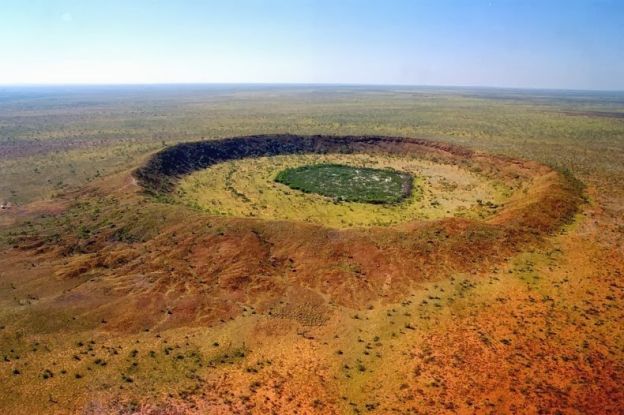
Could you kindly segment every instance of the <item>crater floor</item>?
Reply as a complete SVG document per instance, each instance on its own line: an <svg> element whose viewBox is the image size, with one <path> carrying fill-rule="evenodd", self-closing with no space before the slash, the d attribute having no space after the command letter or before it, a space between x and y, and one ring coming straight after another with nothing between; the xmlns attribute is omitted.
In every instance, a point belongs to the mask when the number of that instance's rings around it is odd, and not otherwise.
<svg viewBox="0 0 624 415"><path fill-rule="evenodd" d="M372 154L309 154L305 155L285 155L230 161L217 164L184 177L180 182L175 193L176 201L199 208L211 214L244 217L252 217L273 220L296 220L338 228L370 226L387 226L415 220L436 219L446 217L487 218L513 193L513 188L502 181L486 177L455 165L439 163L414 157L401 157L394 155ZM344 201L339 202L319 194L300 192L274 180L283 170L321 163L334 163L357 167L366 167L378 169L393 169L410 174L413 178L411 194L398 204L373 204Z"/></svg>

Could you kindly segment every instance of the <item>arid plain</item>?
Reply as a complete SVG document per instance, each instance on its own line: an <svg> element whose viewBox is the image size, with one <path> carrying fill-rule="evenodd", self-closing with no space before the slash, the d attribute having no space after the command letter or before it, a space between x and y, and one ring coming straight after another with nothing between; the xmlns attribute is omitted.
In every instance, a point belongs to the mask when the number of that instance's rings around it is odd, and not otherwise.
<svg viewBox="0 0 624 415"><path fill-rule="evenodd" d="M624 403L624 97L618 93L452 88L303 86L186 86L138 87L0 88L0 376L2 413L157 414L184 413L417 414L467 413L621 414ZM323 163L398 171L412 176L410 196L394 204L364 204L300 192L274 180L283 169Z"/></svg>

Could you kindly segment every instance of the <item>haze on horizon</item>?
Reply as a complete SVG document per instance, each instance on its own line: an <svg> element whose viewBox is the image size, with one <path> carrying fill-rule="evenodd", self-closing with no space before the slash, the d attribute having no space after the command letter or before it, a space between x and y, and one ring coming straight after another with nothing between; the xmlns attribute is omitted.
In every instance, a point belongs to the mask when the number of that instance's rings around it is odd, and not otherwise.
<svg viewBox="0 0 624 415"><path fill-rule="evenodd" d="M624 90L624 2L614 0L488 1L446 0L434 1L308 0L154 1L150 0L93 2L66 0L43 0L28 2L9 0L3 2L0 12L0 85L27 84L274 83L313 83L480 86L528 88Z"/></svg>

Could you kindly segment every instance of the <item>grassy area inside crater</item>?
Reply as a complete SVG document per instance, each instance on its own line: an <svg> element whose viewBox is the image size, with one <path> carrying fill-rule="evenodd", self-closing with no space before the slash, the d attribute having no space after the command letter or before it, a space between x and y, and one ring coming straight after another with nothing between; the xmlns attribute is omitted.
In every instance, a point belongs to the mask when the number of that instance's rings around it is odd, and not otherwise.
<svg viewBox="0 0 624 415"><path fill-rule="evenodd" d="M239 160L220 163L185 177L180 182L174 196L177 201L215 215L250 217L274 220L294 220L320 224L331 227L340 228L394 225L415 220L424 220L452 216L484 218L490 215L515 191L514 184L505 184L458 166L443 164L417 158L392 156L377 154L308 154L304 155L286 155ZM399 203L363 203L346 200L338 202L333 198L316 193L305 193L274 181L281 172L317 165L341 165L356 170L391 171L400 172L411 176L412 191Z"/></svg>
<svg viewBox="0 0 624 415"><path fill-rule="evenodd" d="M368 203L395 203L399 202L411 193L412 181L411 175L393 170L351 166L336 164L317 164L285 169L276 176L275 181L306 193L313 193L332 198L338 201L344 201Z"/></svg>

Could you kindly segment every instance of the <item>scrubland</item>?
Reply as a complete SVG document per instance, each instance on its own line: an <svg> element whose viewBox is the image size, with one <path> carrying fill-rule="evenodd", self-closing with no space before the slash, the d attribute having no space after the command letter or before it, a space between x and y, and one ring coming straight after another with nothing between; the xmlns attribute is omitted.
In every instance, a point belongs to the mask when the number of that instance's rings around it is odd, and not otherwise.
<svg viewBox="0 0 624 415"><path fill-rule="evenodd" d="M171 86L55 89L0 89L0 218L0 408L3 413L379 413L574 413L619 414L624 404L624 154L624 96L620 93L383 87ZM552 167L575 203L530 204L549 200L552 176L527 181L533 190L524 195L511 176L502 184L475 170L465 174L455 166L366 155L304 155L238 160L217 165L182 178L172 201L145 195L132 173L155 152L182 142L265 133L376 135L426 138L508 158L509 164L526 162L526 170ZM418 189L406 202L415 206L379 219L378 207L319 200L327 217L315 222L308 199L280 190L271 178L283 168L321 161L412 169ZM498 222L514 223L513 213L528 210L538 219L531 231L501 233ZM498 205L518 205L501 219ZM226 180L246 200L229 191Z"/></svg>

